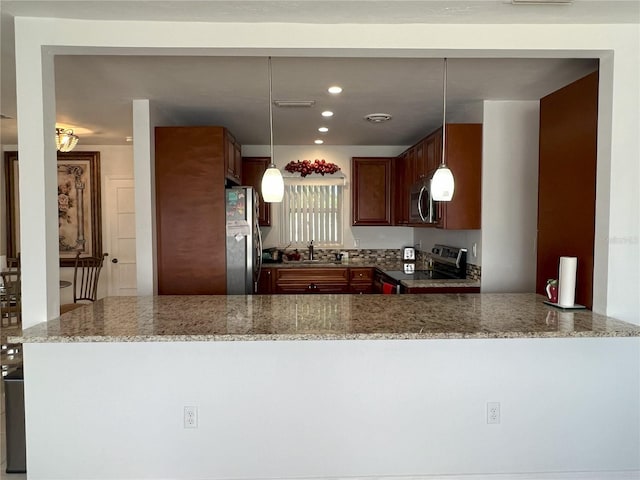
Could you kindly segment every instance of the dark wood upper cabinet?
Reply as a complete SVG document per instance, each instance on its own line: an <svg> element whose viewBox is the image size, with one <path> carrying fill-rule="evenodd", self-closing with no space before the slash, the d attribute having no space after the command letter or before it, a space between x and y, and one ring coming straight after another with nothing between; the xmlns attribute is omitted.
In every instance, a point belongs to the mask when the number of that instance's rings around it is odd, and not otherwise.
<svg viewBox="0 0 640 480"><path fill-rule="evenodd" d="M558 278L559 257L564 256L574 256L578 259L575 302L592 309L593 295L593 275L595 227L595 212L598 104L598 71L589 75L541 99L540 104L540 140L539 163L537 267L536 292L545 295L546 280Z"/></svg>
<svg viewBox="0 0 640 480"><path fill-rule="evenodd" d="M392 226L392 172L393 158L383 157L368 158L360 157L352 157L352 225L357 226Z"/></svg>
<svg viewBox="0 0 640 480"><path fill-rule="evenodd" d="M235 138L226 128L224 132L225 153L224 155L226 171L226 178L235 185L241 185L243 180L242 177L242 164L241 145L237 142Z"/></svg>
<svg viewBox="0 0 640 480"><path fill-rule="evenodd" d="M446 162L455 177L455 192L453 200L449 202L437 202L439 220L437 224L409 223L410 191L413 184L421 180L427 181L442 161L442 127L403 152L395 161L395 188L394 199L395 225L407 225L417 227L452 229L481 229L482 124L447 124Z"/></svg>
<svg viewBox="0 0 640 480"><path fill-rule="evenodd" d="M253 186L259 194L259 226L271 226L271 220L270 203L265 202L262 196L261 187L262 178L265 170L267 169L270 163L270 157L242 157L242 176L243 184L249 186Z"/></svg>
<svg viewBox="0 0 640 480"><path fill-rule="evenodd" d="M446 153L446 163L454 176L455 184L455 192L452 200L448 202L437 202L439 210L439 220L438 227L446 229L462 229L469 230L481 228L482 178L482 124L447 124ZM435 139L435 145L440 148L436 152L436 168L441 163L442 155L442 128L432 135Z"/></svg>
<svg viewBox="0 0 640 480"><path fill-rule="evenodd" d="M409 199L410 185L408 182L408 156L406 152L393 159L393 198L392 202L393 212L393 225L406 225L409 220Z"/></svg>
<svg viewBox="0 0 640 480"><path fill-rule="evenodd" d="M438 167L441 160L442 155L441 134L432 134L424 140L425 160L425 170L426 174L433 171Z"/></svg>

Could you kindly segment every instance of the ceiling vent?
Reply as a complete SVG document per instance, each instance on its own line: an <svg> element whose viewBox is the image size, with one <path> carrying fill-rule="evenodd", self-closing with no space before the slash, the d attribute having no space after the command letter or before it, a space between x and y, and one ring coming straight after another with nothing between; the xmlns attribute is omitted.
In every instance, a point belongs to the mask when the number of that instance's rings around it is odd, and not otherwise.
<svg viewBox="0 0 640 480"><path fill-rule="evenodd" d="M364 119L369 122L374 123L382 123L388 121L392 119L392 115L385 113L373 113L365 116Z"/></svg>
<svg viewBox="0 0 640 480"><path fill-rule="evenodd" d="M569 5L573 3L573 0L511 0L512 5Z"/></svg>
<svg viewBox="0 0 640 480"><path fill-rule="evenodd" d="M312 107L316 104L314 100L274 100L274 104L279 107L301 107L303 108L308 107Z"/></svg>

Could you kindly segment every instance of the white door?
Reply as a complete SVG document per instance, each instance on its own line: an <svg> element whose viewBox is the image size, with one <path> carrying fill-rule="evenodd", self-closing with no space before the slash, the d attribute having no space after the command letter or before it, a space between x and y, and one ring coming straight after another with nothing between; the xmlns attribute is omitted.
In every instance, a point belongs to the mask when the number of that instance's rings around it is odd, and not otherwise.
<svg viewBox="0 0 640 480"><path fill-rule="evenodd" d="M107 216L107 240L108 244L104 250L109 253L106 262L108 273L108 296L133 296L137 295L136 272L135 217L134 184L133 178L112 177L107 176L105 180Z"/></svg>

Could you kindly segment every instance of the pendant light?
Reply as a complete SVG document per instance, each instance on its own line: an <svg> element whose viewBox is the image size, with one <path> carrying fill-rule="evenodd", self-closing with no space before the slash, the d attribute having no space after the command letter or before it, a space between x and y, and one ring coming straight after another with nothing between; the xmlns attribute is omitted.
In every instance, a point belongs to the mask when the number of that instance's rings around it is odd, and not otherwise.
<svg viewBox="0 0 640 480"><path fill-rule="evenodd" d="M262 195L265 202L270 203L277 203L282 202L284 191L284 184L282 174L275 164L274 157L273 124L273 110L272 87L272 74L271 57L268 57L269 85L269 111L270 133L270 155L271 163L265 171L262 178L261 187Z"/></svg>
<svg viewBox="0 0 640 480"><path fill-rule="evenodd" d="M455 184L453 175L451 171L446 165L445 153L446 151L446 97L447 75L447 60L445 57L444 62L443 85L443 115L442 138L442 156L440 166L436 170L431 180L431 193L434 201L451 201L455 190Z"/></svg>

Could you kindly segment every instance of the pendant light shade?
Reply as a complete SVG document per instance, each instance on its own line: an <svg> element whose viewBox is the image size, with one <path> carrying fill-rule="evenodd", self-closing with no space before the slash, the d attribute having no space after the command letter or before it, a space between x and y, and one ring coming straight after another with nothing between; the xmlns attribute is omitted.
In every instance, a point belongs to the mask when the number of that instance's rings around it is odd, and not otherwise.
<svg viewBox="0 0 640 480"><path fill-rule="evenodd" d="M443 80L443 105L442 150L442 155L441 164L434 174L431 180L431 194L434 201L451 201L455 190L455 183L453 175L451 171L446 165L446 105L447 69L447 58L444 59Z"/></svg>
<svg viewBox="0 0 640 480"><path fill-rule="evenodd" d="M272 163L265 171L262 178L261 187L262 194L264 202L273 203L278 203L282 201L284 193L284 184L282 175L278 168Z"/></svg>
<svg viewBox="0 0 640 480"><path fill-rule="evenodd" d="M453 175L450 169L443 165L441 165L435 172L431 181L431 188L432 196L435 201L451 201L455 190L455 184Z"/></svg>
<svg viewBox="0 0 640 480"><path fill-rule="evenodd" d="M272 75L271 56L268 59L269 85L269 111L270 133L270 154L271 162L269 166L265 171L262 178L261 189L263 200L268 203L281 203L284 195L284 183L282 175L280 171L275 165L274 154L273 129L273 110L272 87Z"/></svg>

